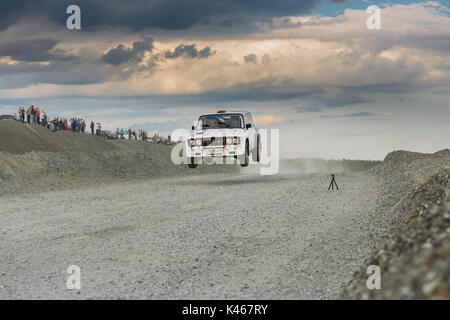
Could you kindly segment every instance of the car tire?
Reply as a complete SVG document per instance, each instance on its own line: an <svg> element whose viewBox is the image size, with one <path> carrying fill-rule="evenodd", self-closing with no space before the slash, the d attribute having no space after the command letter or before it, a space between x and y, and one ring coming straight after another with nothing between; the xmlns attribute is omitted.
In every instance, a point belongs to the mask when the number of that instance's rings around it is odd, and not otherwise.
<svg viewBox="0 0 450 320"><path fill-rule="evenodd" d="M253 161L258 162L260 162L260 137L258 134L257 139L257 143L256 147L253 151L252 153L252 157Z"/></svg>
<svg viewBox="0 0 450 320"><path fill-rule="evenodd" d="M188 157L188 167L192 169L196 168L197 166L197 164L195 164L195 160L194 157L190 157L189 159Z"/></svg>
<svg viewBox="0 0 450 320"><path fill-rule="evenodd" d="M241 156L240 162L240 166L243 167L247 167L249 163L249 144L247 140L246 143L245 152L243 156Z"/></svg>

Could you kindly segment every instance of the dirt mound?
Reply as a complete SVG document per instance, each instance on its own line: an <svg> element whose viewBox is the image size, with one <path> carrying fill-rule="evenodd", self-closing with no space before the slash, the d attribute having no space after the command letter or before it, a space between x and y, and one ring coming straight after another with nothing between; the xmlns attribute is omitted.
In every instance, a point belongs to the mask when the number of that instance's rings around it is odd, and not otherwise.
<svg viewBox="0 0 450 320"><path fill-rule="evenodd" d="M109 141L99 137L86 134L80 134L64 131L53 132L41 126L34 124L24 124L20 122L12 120L0 120L0 151L16 154L22 154L33 151L49 151L54 152L71 150L74 151L83 151L92 152L118 150L116 146Z"/></svg>
<svg viewBox="0 0 450 320"><path fill-rule="evenodd" d="M372 172L383 175L388 180L389 184L404 186L417 186L427 181L430 177L443 169L450 167L450 149L445 149L432 154L428 154L405 151L395 151L388 154L381 164L372 169Z"/></svg>
<svg viewBox="0 0 450 320"><path fill-rule="evenodd" d="M384 181L384 195L381 200L383 208L390 208L391 211L395 210L396 206L400 205L404 206L410 199L419 186L426 182L432 175L436 174L446 168L450 168L450 150L446 149L432 154L428 154L404 151L395 151L388 154L381 164L370 170L371 172L380 176ZM391 216L391 213L386 214Z"/></svg>

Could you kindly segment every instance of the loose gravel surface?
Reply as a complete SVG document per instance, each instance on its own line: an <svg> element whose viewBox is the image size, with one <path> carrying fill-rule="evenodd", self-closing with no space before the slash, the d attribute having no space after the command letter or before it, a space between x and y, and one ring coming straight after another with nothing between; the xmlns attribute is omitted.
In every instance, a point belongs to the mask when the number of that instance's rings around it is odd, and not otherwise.
<svg viewBox="0 0 450 320"><path fill-rule="evenodd" d="M146 181L113 183L108 185L81 187L57 191L37 192L2 196L0 210L0 298L65 299L117 299L121 298L154 299L327 299L352 278L352 274L373 251L383 232L371 223L373 217L379 210L381 179L370 173L347 173L336 176L340 191L327 191L329 176L325 174L283 174L267 177L256 175L235 173L184 177L160 178ZM78 265L81 269L81 290L68 290L66 285L68 265Z"/></svg>

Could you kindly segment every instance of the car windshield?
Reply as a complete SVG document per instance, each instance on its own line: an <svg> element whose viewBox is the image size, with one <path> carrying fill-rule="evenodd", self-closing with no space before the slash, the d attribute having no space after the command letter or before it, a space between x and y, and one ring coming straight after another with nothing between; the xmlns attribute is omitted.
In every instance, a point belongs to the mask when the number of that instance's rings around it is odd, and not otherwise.
<svg viewBox="0 0 450 320"><path fill-rule="evenodd" d="M244 123L242 115L238 114L216 114L212 115L204 115L199 118L198 129L204 130L209 129L234 128L244 128L243 122Z"/></svg>

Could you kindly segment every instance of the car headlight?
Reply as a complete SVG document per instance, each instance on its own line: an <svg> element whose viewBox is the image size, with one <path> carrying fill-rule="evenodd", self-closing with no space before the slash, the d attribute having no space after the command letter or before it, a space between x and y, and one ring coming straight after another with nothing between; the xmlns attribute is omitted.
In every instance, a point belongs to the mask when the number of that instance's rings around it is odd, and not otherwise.
<svg viewBox="0 0 450 320"><path fill-rule="evenodd" d="M201 139L196 139L195 142L196 145L199 146L203 143L202 142Z"/></svg>
<svg viewBox="0 0 450 320"><path fill-rule="evenodd" d="M227 138L226 141L227 146L228 145L232 144L232 138Z"/></svg>
<svg viewBox="0 0 450 320"><path fill-rule="evenodd" d="M233 140L234 145L235 144L239 144L239 140L241 140L237 137L234 137Z"/></svg>
<svg viewBox="0 0 450 320"><path fill-rule="evenodd" d="M190 142L190 146L194 146L195 142L194 139L191 139Z"/></svg>

